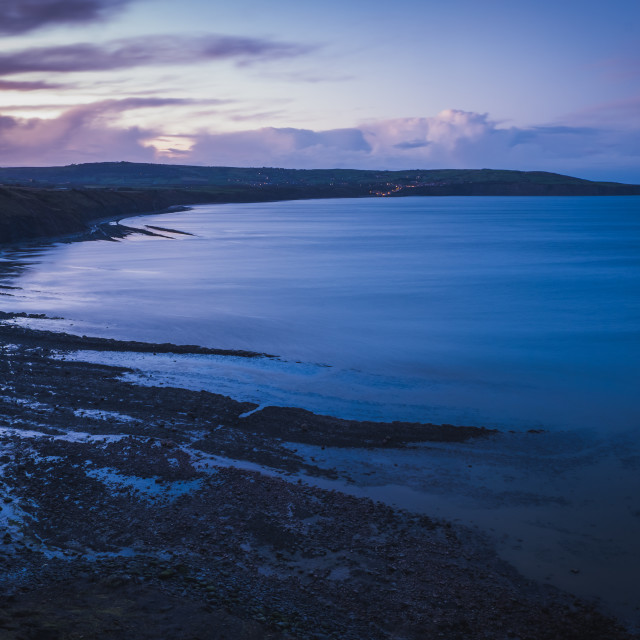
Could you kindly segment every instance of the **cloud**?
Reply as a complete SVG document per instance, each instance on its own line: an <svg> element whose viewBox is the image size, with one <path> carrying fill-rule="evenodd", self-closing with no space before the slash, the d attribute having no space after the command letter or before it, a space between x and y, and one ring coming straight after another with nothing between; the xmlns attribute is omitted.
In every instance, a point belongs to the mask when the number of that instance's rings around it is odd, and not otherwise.
<svg viewBox="0 0 640 640"><path fill-rule="evenodd" d="M110 160L129 159L133 161L152 162L156 151L145 146L145 141L155 136L157 132L139 127L122 128L115 123L117 116L132 109L167 106L173 106L182 102L176 99L130 98L123 100L109 100L71 108L58 117L50 119L36 118L29 119L0 116L0 164L17 166L24 165L43 165Z"/></svg>
<svg viewBox="0 0 640 640"><path fill-rule="evenodd" d="M40 165L103 160L179 162L186 164L307 168L425 169L436 168L495 168L550 171L594 179L640 183L640 127L623 129L555 124L535 127L503 127L484 114L449 109L431 117L394 119L370 122L357 127L319 131L307 129L270 127L226 133L186 132L184 136L168 136L161 130L117 125L119 114L135 109L169 107L194 104L189 100L139 97L99 102L74 108L53 119L22 119L0 116L0 165L36 164Z"/></svg>
<svg viewBox="0 0 640 640"><path fill-rule="evenodd" d="M4 113L13 112L20 112L20 113L41 111L56 112L65 111L76 107L76 104L46 103L39 103L34 105L30 104L23 104L3 105L1 108Z"/></svg>
<svg viewBox="0 0 640 640"><path fill-rule="evenodd" d="M130 0L3 0L0 4L0 35L17 35L43 27L63 24L84 23L103 19L113 11L122 7L130 2Z"/></svg>
<svg viewBox="0 0 640 640"><path fill-rule="evenodd" d="M426 147L430 144L429 142L420 140L413 141L407 141L398 143L392 146L397 149L414 149Z"/></svg>
<svg viewBox="0 0 640 640"><path fill-rule="evenodd" d="M372 150L363 132L356 128L316 131L305 129L267 127L256 130L217 134L201 134L194 138L195 142L190 154L190 160L200 164L233 164L241 166L281 166L307 168L316 168L334 166L357 166L371 155Z"/></svg>
<svg viewBox="0 0 640 640"><path fill-rule="evenodd" d="M230 120L237 122L242 122L269 118L273 120L283 117L286 113L284 110L274 110L270 111L265 111L249 113L237 113L235 114L226 112Z"/></svg>
<svg viewBox="0 0 640 640"><path fill-rule="evenodd" d="M383 169L474 168L488 167L527 170L546 170L598 179L627 180L640 183L640 129L620 131L606 128L561 125L524 128L504 128L484 114L448 109L433 117L395 119L371 122L356 128L324 131L284 128L265 128L251 131L197 136L188 160L197 164L216 164L248 166L279 166L303 168L328 168L333 167Z"/></svg>
<svg viewBox="0 0 640 640"><path fill-rule="evenodd" d="M0 53L0 76L36 72L59 73L115 70L157 65L176 65L210 61L231 60L242 66L251 63L299 56L310 51L311 47L262 39L237 37L211 34L197 37L170 36L150 36L117 40L103 44L81 43L61 46L37 47L22 50Z"/></svg>
<svg viewBox="0 0 640 640"><path fill-rule="evenodd" d="M81 110L85 110L90 113L99 114L113 113L118 114L127 111L138 109L171 106L181 106L199 104L220 104L227 101L213 99L199 100L187 98L164 98L150 96L152 97L132 97L121 99L115 99L99 101L76 109Z"/></svg>
<svg viewBox="0 0 640 640"><path fill-rule="evenodd" d="M51 83L44 81L14 81L0 80L0 91L17 91L21 92L58 89L62 88L68 85L56 83Z"/></svg>
<svg viewBox="0 0 640 640"><path fill-rule="evenodd" d="M192 150L192 158L202 164L226 163L289 166L305 168L333 167L372 168L404 168L429 166L436 161L451 166L466 165L472 155L482 156L488 148L500 144L508 146L503 132L483 114L449 110L430 118L406 118L371 122L359 127L322 131L272 127L249 131L219 134L200 134Z"/></svg>

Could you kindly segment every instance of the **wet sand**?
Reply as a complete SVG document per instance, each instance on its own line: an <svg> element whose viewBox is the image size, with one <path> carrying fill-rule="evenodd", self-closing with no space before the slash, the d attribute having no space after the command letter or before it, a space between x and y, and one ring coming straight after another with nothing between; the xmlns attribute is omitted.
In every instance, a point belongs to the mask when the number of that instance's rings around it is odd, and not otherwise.
<svg viewBox="0 0 640 640"><path fill-rule="evenodd" d="M359 447L371 452L400 451L415 442L483 448L497 433L482 428L400 423L385 424L338 420L287 407L263 409L212 393L128 383L119 379L124 369L62 359L65 351L84 349L179 351L178 347L65 336L0 323L0 494L1 516L0 638L409 638L613 639L634 637L593 606L555 588L528 580L498 557L488 539L466 527L315 485L345 480L344 464L333 467L320 457L331 449L346 451Z"/></svg>

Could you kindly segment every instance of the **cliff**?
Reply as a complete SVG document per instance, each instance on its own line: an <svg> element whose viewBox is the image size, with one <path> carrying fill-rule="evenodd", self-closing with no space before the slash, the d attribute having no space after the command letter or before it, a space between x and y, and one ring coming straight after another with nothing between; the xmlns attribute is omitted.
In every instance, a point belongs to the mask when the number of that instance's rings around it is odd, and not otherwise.
<svg viewBox="0 0 640 640"><path fill-rule="evenodd" d="M84 232L97 220L159 211L175 205L200 203L215 200L215 194L210 193L188 192L176 189L146 189L134 190L82 189L62 190L56 189L0 188L0 244L9 244L34 239L60 236Z"/></svg>

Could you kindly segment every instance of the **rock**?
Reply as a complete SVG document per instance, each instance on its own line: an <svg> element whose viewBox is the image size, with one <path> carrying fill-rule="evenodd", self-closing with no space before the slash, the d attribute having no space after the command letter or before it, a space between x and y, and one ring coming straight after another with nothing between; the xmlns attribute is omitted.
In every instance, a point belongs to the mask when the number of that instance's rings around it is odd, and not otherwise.
<svg viewBox="0 0 640 640"><path fill-rule="evenodd" d="M123 586L131 581L131 577L129 575L119 574L113 574L104 578L102 581L103 584L111 588L118 588Z"/></svg>
<svg viewBox="0 0 640 640"><path fill-rule="evenodd" d="M169 579L175 576L176 572L172 569L168 568L164 570L157 576L161 579L165 580Z"/></svg>

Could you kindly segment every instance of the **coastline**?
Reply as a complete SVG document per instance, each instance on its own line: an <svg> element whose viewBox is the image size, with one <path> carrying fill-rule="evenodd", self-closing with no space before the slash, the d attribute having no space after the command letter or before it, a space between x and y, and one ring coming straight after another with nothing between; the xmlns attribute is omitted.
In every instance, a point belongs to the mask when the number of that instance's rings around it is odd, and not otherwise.
<svg viewBox="0 0 640 640"><path fill-rule="evenodd" d="M191 205L272 202L296 200L375 197L440 196L535 196L539 197L562 196L607 197L640 196L640 186L592 183L574 180L566 184L558 183L469 182L416 185L409 185L387 193L388 184L379 182L303 185L286 183L273 185L237 184L232 186L184 187L153 187L147 186L125 187L101 186L63 187L33 187L0 185L0 248L32 242L86 236L97 225L127 217L159 213L176 208L187 208Z"/></svg>
<svg viewBox="0 0 640 640"><path fill-rule="evenodd" d="M113 616L91 612L102 599L121 603L131 629L151 623L139 609L142 602L166 611L164 631L150 630L148 637L177 637L192 625L224 625L239 637L391 637L399 627L410 637L499 638L511 631L523 638L629 638L633 637L591 605L550 587L524 579L497 557L487 540L463 527L315 486L311 478L334 480L340 475L310 460L289 445L353 448L364 444L373 451L398 449L417 442L480 442L495 435L495 431L439 425L397 424L347 422L290 408L271 408L251 413L258 407L213 394L158 387L142 388L118 380L122 369L54 359L52 353L83 349L175 353L211 353L249 357L269 355L188 346L160 345L54 334L0 324L4 376L1 422L3 522L10 523L2 557L7 576L0 589L10 595L3 628L17 637L24 632L19 612L30 611L29 622L46 628L54 618L58 636L65 639L72 625L98 625L103 637L124 637ZM53 614L51 607L65 597L87 611L70 622L66 614ZM100 542L86 522L87 513L98 519ZM170 526L171 522L185 523L182 539Z"/></svg>
<svg viewBox="0 0 640 640"><path fill-rule="evenodd" d="M51 358L52 352L75 348L63 338L1 324L0 331L3 345L0 431L4 538L0 588L7 598L0 624L11 639L24 632L25 617L35 629L53 629L59 638L74 637L69 631L100 629L100 637L121 638L140 624L148 625L139 637L178 638L212 624L232 630L240 638L389 638L402 629L406 637L481 638L492 637L553 638L633 638L592 606L560 591L523 578L497 557L486 539L464 527L313 485L313 478L331 480L338 475L297 453L295 443L351 448L361 437L345 440L344 428L357 425L292 409L264 410L242 418L257 407L210 393L160 387L141 387L118 380L121 369ZM420 425L367 425L372 451L402 447L419 439ZM461 438L455 427L434 428L422 440L481 442L493 434L473 429ZM164 612L162 632L150 618L159 609ZM122 615L96 607L100 601L116 606ZM128 348L112 342L107 347Z"/></svg>

